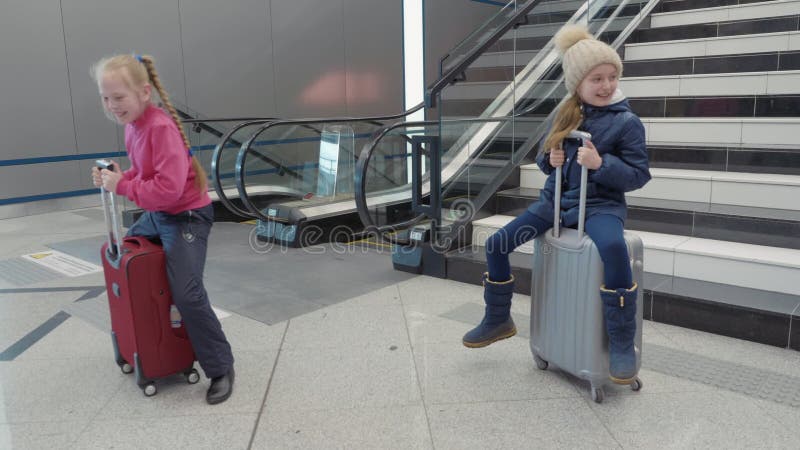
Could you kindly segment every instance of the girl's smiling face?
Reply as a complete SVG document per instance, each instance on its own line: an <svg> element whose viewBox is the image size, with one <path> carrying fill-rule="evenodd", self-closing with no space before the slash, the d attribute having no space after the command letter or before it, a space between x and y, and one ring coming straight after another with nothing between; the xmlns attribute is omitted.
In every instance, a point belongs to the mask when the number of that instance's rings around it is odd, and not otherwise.
<svg viewBox="0 0 800 450"><path fill-rule="evenodd" d="M150 85L146 84L137 89L132 87L121 70L105 72L99 82L99 89L104 109L114 120L120 124L125 125L138 119L145 110L149 104L150 98Z"/></svg>
<svg viewBox="0 0 800 450"><path fill-rule="evenodd" d="M618 86L619 76L618 72L615 66L611 64L601 64L592 69L584 78L577 88L577 93L582 101L591 105L600 107L609 105Z"/></svg>

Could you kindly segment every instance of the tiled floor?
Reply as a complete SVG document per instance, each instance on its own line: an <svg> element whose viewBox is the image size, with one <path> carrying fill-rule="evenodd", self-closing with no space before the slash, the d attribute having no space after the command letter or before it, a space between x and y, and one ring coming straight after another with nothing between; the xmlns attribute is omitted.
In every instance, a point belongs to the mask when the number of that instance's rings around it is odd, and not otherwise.
<svg viewBox="0 0 800 450"><path fill-rule="evenodd" d="M158 395L146 399L130 377L121 373L112 360L109 336L101 320L86 311L105 305L101 273L23 285L0 280L0 359L0 449L85 448L249 448L448 449L481 448L798 448L800 437L800 353L646 321L644 331L643 389L637 393L623 387L607 387L604 404L591 401L587 384L554 370L540 371L534 365L528 345L529 301L518 294L513 309L520 336L477 350L462 347L460 336L481 317L481 287L421 276L397 277L386 254L371 254L374 276L383 276L383 282L330 304L286 312L289 318L268 326L263 317L248 318L233 311L221 320L237 357L235 394L226 402L212 407L203 402L207 379L190 386L180 377L160 382ZM211 248L226 248L209 257L207 280L236 262L236 251L249 266L246 292L257 292L262 285L264 300L305 296L302 284L314 285L319 277L299 266L294 281L267 266L285 255L277 251L258 254L249 249L247 225L216 224ZM0 220L0 260L6 261L68 241L102 239L104 226L90 210ZM347 273L349 265L365 264L360 251L339 253L327 270ZM209 284L212 300L226 294ZM266 268L259 274L252 265L260 259ZM285 260L305 264L297 254Z"/></svg>

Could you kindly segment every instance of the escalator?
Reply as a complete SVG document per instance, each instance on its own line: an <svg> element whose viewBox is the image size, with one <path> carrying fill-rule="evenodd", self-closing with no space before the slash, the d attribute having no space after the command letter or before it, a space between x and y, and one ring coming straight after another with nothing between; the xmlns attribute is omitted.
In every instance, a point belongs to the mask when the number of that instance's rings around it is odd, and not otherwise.
<svg viewBox="0 0 800 450"><path fill-rule="evenodd" d="M654 6L654 2L619 0L602 1L530 0L526 2L511 2L442 59L440 78L426 91L427 112L439 119L421 122L403 122L403 118L412 111L392 117L250 121L236 126L219 143L215 152L214 183L221 200L233 191L222 183L220 165L232 142L241 142L233 171L240 206L234 209L239 216L259 219L259 237L292 246L303 246L329 240L351 240L369 235L397 244L408 244L415 231L429 237L439 253L470 242L470 220L490 213L485 210L496 190L519 185L519 165L529 161L546 129L547 118L564 97L557 52L553 47L552 36L564 23L584 23L601 39L618 46ZM289 200L261 195L282 191Z"/></svg>

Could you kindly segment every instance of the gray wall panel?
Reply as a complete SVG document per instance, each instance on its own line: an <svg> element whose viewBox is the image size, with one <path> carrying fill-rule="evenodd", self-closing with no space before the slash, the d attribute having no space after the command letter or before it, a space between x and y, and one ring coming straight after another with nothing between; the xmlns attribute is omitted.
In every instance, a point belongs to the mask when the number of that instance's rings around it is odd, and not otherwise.
<svg viewBox="0 0 800 450"><path fill-rule="evenodd" d="M155 58L159 75L170 96L179 103L186 103L180 42L177 0L164 1L160 0L62 0L67 52L71 74L71 86L74 106L79 152L87 153L119 150L115 127L103 114L96 85L89 76L89 67L100 58L113 54L134 52L149 54Z"/></svg>
<svg viewBox="0 0 800 450"><path fill-rule="evenodd" d="M345 0L344 13L347 77L347 96L348 114L356 116L395 114L403 110L403 40L402 3L395 0Z"/></svg>
<svg viewBox="0 0 800 450"><path fill-rule="evenodd" d="M75 161L15 166L0 166L0 192L2 192L2 198L11 198L24 196L43 195L58 192L70 191L88 188L90 176L89 171L82 174L83 182L79 181L80 164Z"/></svg>
<svg viewBox="0 0 800 450"><path fill-rule="evenodd" d="M33 2L4 2L0 18L0 56L3 84L0 88L0 134L2 141L0 148L0 159L9 159L75 154L75 137L68 85L67 62L64 52L64 41L58 0L41 0ZM7 197L5 186L0 197Z"/></svg>
<svg viewBox="0 0 800 450"><path fill-rule="evenodd" d="M290 1L274 0L271 7L276 85L280 87L276 93L276 114L288 118L337 116L346 115L346 109L343 14L343 0L294 0Z"/></svg>
<svg viewBox="0 0 800 450"><path fill-rule="evenodd" d="M217 0L183 0L181 4L181 22L184 63L186 75L188 106L208 117L275 116L274 90L270 36L269 0L230 0L222 3Z"/></svg>
<svg viewBox="0 0 800 450"><path fill-rule="evenodd" d="M440 58L459 43L478 27L499 11L499 6L465 0L453 0L441 1L433 0L424 2L425 28L425 83L427 87L438 78Z"/></svg>
<svg viewBox="0 0 800 450"><path fill-rule="evenodd" d="M88 74L89 66L101 57L124 51L153 54L162 79L177 105L186 105L203 116L241 115L272 115L282 117L322 117L395 113L403 106L402 41L402 2L389 0L233 0L224 3L212 0L41 0L26 2L7 2L0 17L0 55L5 83L0 86L0 104L5 105L0 120L0 159L123 150L122 129L103 116L97 87ZM466 0L426 0L426 84L436 76L438 57L450 48L496 11L497 7ZM91 187L87 171L92 161L85 161L0 168L0 198L63 192Z"/></svg>

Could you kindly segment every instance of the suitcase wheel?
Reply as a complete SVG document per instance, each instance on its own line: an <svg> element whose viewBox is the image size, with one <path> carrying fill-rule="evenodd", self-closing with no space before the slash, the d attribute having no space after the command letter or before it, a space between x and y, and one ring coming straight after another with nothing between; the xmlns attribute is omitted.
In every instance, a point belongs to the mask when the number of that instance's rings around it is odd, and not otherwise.
<svg viewBox="0 0 800 450"><path fill-rule="evenodd" d="M634 391L639 391L643 386L643 384L641 380L637 377L636 377L630 385L631 389Z"/></svg>
<svg viewBox="0 0 800 450"><path fill-rule="evenodd" d="M147 383L143 388L143 392L145 396L150 397L154 396L157 392L156 386L152 383Z"/></svg>
<svg viewBox="0 0 800 450"><path fill-rule="evenodd" d="M602 388L603 387L596 387L592 386L591 389L591 396L593 401L599 404L603 402L604 396L604 392Z"/></svg>
<svg viewBox="0 0 800 450"><path fill-rule="evenodd" d="M196 369L192 369L191 371L183 373L186 379L189 384L194 384L198 382L199 382L200 378L198 371Z"/></svg>
<svg viewBox="0 0 800 450"><path fill-rule="evenodd" d="M129 364L127 363L123 363L120 367L121 371L125 374L129 374L133 372L134 371L133 367Z"/></svg>
<svg viewBox="0 0 800 450"><path fill-rule="evenodd" d="M538 369L542 370L546 370L548 368L549 364L548 362L537 355L534 355L534 360Z"/></svg>

